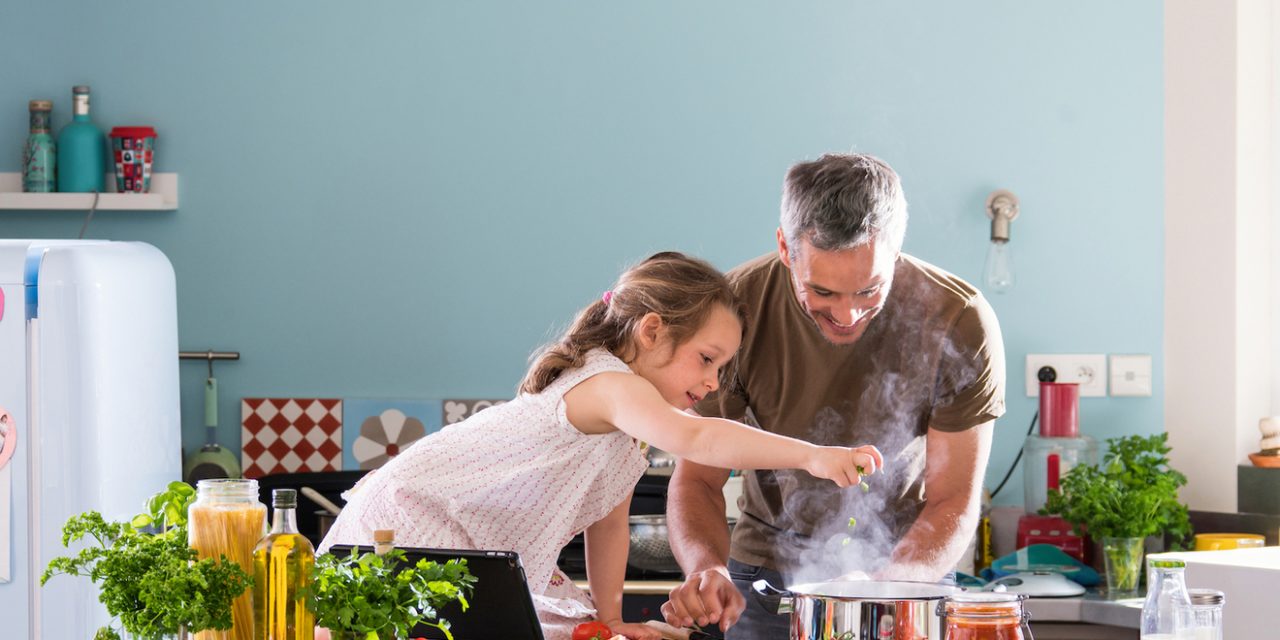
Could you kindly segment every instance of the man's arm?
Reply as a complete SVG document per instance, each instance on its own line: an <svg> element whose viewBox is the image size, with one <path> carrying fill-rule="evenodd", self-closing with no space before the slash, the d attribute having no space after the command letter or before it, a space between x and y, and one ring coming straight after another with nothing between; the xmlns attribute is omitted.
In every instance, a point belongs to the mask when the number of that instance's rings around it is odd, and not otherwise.
<svg viewBox="0 0 1280 640"><path fill-rule="evenodd" d="M883 579L927 581L939 581L957 564L975 531L978 519L981 490L990 451L994 422L988 422L963 431L946 432L930 428L927 433L925 479L926 505L915 522L893 551L890 562L876 577Z"/></svg>
<svg viewBox="0 0 1280 640"><path fill-rule="evenodd" d="M677 561L687 576L685 582L671 591L669 601L661 607L668 622L678 627L719 623L720 629L725 630L737 620L745 606L745 602L730 580L727 567L729 540L726 522L723 489L730 472L680 459L669 483L667 507L669 539Z"/></svg>

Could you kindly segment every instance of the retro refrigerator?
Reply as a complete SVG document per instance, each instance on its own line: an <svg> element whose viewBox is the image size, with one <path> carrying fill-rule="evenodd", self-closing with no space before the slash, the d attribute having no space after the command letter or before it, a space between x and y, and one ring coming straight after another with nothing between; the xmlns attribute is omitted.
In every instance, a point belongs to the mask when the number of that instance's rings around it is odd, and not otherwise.
<svg viewBox="0 0 1280 640"><path fill-rule="evenodd" d="M68 517L93 508L110 520L124 520L142 511L146 498L180 476L180 429L175 282L171 264L157 248L139 242L0 240L0 461L0 635L5 639L59 640L93 638L94 630L109 619L88 578L58 575L41 588L39 578L50 558L70 552L61 546L61 527Z"/></svg>

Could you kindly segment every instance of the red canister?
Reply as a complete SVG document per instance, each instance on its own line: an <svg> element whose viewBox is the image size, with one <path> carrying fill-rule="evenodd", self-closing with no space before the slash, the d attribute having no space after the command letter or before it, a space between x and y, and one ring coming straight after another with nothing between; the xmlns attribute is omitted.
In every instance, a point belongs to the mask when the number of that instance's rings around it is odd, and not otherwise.
<svg viewBox="0 0 1280 640"><path fill-rule="evenodd" d="M110 135L112 146L112 157L115 168L117 191L121 193L149 193L153 165L154 143L157 135L154 129L148 126L136 126L134 127L116 127L111 130Z"/></svg>
<svg viewBox="0 0 1280 640"><path fill-rule="evenodd" d="M1039 430L1041 437L1074 438L1079 436L1078 406L1079 402L1079 383L1064 383L1040 382Z"/></svg>

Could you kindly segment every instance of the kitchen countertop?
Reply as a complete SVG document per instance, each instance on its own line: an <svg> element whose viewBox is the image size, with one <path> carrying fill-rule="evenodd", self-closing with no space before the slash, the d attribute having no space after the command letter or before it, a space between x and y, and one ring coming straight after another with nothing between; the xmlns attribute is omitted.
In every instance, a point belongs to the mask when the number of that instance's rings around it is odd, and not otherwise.
<svg viewBox="0 0 1280 640"><path fill-rule="evenodd" d="M1065 598L1029 598L1024 605L1033 622L1077 622L1135 629L1139 628L1143 598L1133 598L1113 600L1091 591L1084 596ZM675 581L651 581L638 580L624 582L623 595L666 595L681 582ZM588 587L586 580L578 580L574 584L585 591Z"/></svg>
<svg viewBox="0 0 1280 640"><path fill-rule="evenodd" d="M1025 609L1030 614L1032 622L1080 622L1135 629L1139 628L1143 598L1133 598L1113 600L1096 593L1091 592L1079 597L1063 598L1029 598L1025 603Z"/></svg>

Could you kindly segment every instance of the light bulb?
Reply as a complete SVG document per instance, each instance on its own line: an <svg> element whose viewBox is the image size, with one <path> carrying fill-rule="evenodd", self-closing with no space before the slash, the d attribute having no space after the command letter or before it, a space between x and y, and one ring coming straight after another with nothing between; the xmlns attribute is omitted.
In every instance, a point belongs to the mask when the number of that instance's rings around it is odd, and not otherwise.
<svg viewBox="0 0 1280 640"><path fill-rule="evenodd" d="M984 272L985 283L989 289L998 293L1005 293L1014 286L1015 282L1012 258L1011 252L1007 241L993 240L987 254Z"/></svg>

